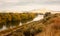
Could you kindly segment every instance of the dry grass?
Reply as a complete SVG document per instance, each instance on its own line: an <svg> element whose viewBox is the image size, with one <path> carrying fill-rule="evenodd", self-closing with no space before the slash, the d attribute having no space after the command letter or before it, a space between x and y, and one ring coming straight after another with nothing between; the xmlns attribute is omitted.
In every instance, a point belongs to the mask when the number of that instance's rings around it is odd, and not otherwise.
<svg viewBox="0 0 60 36"><path fill-rule="evenodd" d="M11 33L4 36L60 36L60 15L59 17L60 13L59 15L53 14L55 15L50 16L50 18L46 20L44 24L43 23L42 21L37 21L26 24L23 25L15 28L11 30L12 31L14 32L11 32ZM8 32L10 30L6 31L5 32ZM17 31L14 31L15 29ZM4 33L4 32L0 32L3 33ZM46 19L45 17L44 19ZM46 25L45 26L45 24L46 24ZM47 24L48 24L48 25L47 26ZM18 29L17 30L17 28L18 28Z"/></svg>
<svg viewBox="0 0 60 36"><path fill-rule="evenodd" d="M46 31L43 32L36 35L34 36L60 36L60 17L55 17L57 18L53 18L49 20L51 22L52 20L52 23L48 25L47 24Z"/></svg>

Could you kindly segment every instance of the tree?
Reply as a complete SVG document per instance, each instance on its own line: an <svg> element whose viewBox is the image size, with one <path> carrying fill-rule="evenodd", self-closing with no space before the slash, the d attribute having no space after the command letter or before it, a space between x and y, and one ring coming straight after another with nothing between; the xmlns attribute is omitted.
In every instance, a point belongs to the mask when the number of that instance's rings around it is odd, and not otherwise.
<svg viewBox="0 0 60 36"><path fill-rule="evenodd" d="M0 24L2 28L3 26L3 25L7 27L8 28L10 28L11 25L12 27L15 26L19 26L20 22L25 23L34 19L37 15L36 13L0 13Z"/></svg>
<svg viewBox="0 0 60 36"><path fill-rule="evenodd" d="M12 28L14 26L19 26L19 25L21 18L19 13L13 13L11 14L10 14L12 18L11 23Z"/></svg>
<svg viewBox="0 0 60 36"><path fill-rule="evenodd" d="M51 15L51 12L47 12L44 14L44 18Z"/></svg>
<svg viewBox="0 0 60 36"><path fill-rule="evenodd" d="M36 13L22 13L21 16L21 22L24 23L25 23L34 19L37 15Z"/></svg>

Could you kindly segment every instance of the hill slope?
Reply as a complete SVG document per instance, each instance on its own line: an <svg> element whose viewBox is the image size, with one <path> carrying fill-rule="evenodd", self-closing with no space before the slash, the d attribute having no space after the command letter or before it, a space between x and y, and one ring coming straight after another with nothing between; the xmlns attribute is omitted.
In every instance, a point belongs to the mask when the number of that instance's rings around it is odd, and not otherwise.
<svg viewBox="0 0 60 36"><path fill-rule="evenodd" d="M43 18L45 19L42 19L39 21L32 22L27 24L21 25L23 26L16 27L16 28L11 30L10 33L9 32L7 29L8 32L6 33L3 35L4 32L0 32L2 34L0 35L7 36L59 36L60 34L60 14L56 13L57 14L52 14L45 17ZM10 34L6 34L8 33L9 33ZM18 28L18 29L17 30L17 28Z"/></svg>

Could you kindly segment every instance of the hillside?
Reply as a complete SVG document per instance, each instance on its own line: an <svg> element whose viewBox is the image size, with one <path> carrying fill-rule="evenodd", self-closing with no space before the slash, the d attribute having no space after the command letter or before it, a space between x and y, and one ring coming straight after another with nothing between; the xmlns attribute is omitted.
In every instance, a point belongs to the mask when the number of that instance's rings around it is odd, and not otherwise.
<svg viewBox="0 0 60 36"><path fill-rule="evenodd" d="M54 14L54 17L48 20L45 24L48 24L46 27L46 30L45 31L34 36L60 36L60 14ZM49 23L49 24L48 23Z"/></svg>
<svg viewBox="0 0 60 36"><path fill-rule="evenodd" d="M0 36L59 36L60 34L60 13L55 13L57 14L47 14L49 15L45 14L44 18L38 21L30 22L32 23L25 24L21 26L16 27L12 29L3 31L0 32L1 35Z"/></svg>
<svg viewBox="0 0 60 36"><path fill-rule="evenodd" d="M8 34L8 36L11 36L11 35L14 36L15 34L18 35L19 34L19 36L22 35L20 33L22 33L23 35L28 36L32 34L35 34L42 31L42 30L45 30L43 28L45 28L45 26L42 23L40 23L41 21L30 22L32 23L24 24L25 25L20 26L13 29L9 29L9 30L1 31L0 34L2 34L4 36ZM40 26L38 27L38 26ZM16 33L14 34L14 33ZM36 23L36 24L35 24ZM24 33L25 33L25 34ZM3 34L4 34L4 35ZM10 34L10 35L9 35Z"/></svg>

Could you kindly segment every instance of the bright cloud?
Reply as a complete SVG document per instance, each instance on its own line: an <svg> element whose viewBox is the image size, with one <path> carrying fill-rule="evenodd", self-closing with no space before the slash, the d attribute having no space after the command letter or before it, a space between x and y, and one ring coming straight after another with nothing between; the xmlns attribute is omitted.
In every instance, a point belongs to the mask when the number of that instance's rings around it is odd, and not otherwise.
<svg viewBox="0 0 60 36"><path fill-rule="evenodd" d="M24 10L22 11L28 10L37 9L46 8L52 10L58 10L59 12L60 8L60 0L0 0L0 10L14 10L12 11L16 10L18 11L22 10L20 11Z"/></svg>

